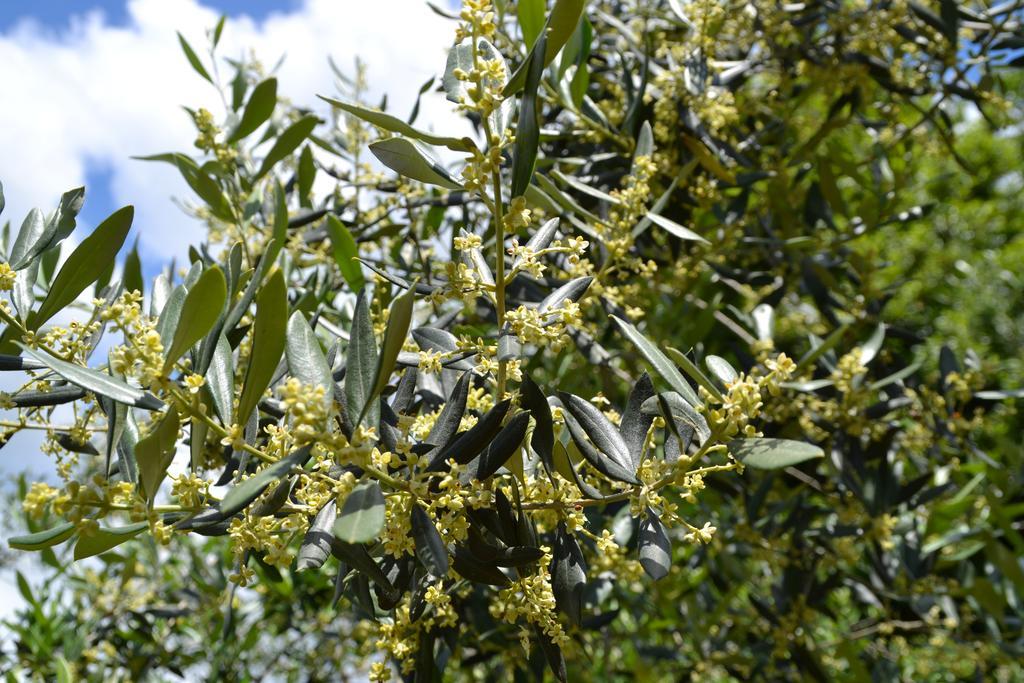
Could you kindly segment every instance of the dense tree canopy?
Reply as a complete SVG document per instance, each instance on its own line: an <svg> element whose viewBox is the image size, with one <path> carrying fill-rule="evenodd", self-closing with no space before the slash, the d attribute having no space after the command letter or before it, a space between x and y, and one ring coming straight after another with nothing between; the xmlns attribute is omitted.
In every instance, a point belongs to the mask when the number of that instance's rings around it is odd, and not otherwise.
<svg viewBox="0 0 1024 683"><path fill-rule="evenodd" d="M185 265L144 283L137 253L116 260L133 222L131 206L116 211L59 261L85 192L67 191L53 213L34 211L3 239L0 365L24 376L22 388L2 396L8 433L43 427L62 484L23 483L24 523L8 544L36 552L56 582L46 591L19 575L27 605L9 625L16 641L7 670L45 679L223 678L229 680L445 679L702 680L1012 680L1024 675L1020 601L1024 596L1020 380L1021 303L1019 49L1024 43L1019 3L818 2L595 0L467 0L452 18L453 49L419 96L450 99L450 129L364 101L370 70L339 74L328 121L277 98L277 80L256 63L235 62L230 83L212 77L223 21L202 48L182 42L190 65L223 94L192 110L198 149L146 157L176 167L194 193L189 209L210 228Z"/></svg>

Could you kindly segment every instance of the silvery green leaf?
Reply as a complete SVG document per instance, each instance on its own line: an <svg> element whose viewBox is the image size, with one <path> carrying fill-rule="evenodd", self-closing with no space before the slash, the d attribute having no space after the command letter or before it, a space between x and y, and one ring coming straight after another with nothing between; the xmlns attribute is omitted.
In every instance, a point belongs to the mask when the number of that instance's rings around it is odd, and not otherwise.
<svg viewBox="0 0 1024 683"><path fill-rule="evenodd" d="M662 523L654 511L648 508L639 528L639 560L645 572L654 580L658 580L667 575L671 567L671 543Z"/></svg>
<svg viewBox="0 0 1024 683"><path fill-rule="evenodd" d="M379 484L375 481L367 481L359 484L349 493L339 511L333 528L334 536L343 543L354 544L364 543L376 540L383 529L385 514L385 500Z"/></svg>
<svg viewBox="0 0 1024 683"><path fill-rule="evenodd" d="M772 438L756 438L752 439L734 439L729 444L729 450L733 457L747 466L758 469L779 469L795 465L811 459L823 457L824 453L822 449L815 445L800 441Z"/></svg>

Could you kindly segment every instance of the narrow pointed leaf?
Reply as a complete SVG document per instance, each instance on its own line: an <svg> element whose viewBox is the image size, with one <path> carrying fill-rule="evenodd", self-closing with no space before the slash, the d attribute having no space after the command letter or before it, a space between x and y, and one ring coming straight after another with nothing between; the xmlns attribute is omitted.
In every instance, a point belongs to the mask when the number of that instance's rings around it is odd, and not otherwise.
<svg viewBox="0 0 1024 683"><path fill-rule="evenodd" d="M473 148L469 139L438 136L417 129L404 121L384 112L366 108L354 103L349 103L323 96L318 96L324 101L380 128L433 145L446 147L454 151L469 151Z"/></svg>
<svg viewBox="0 0 1024 683"><path fill-rule="evenodd" d="M513 152L513 164L510 196L514 198L524 195L533 177L540 142L539 129L539 106L538 90L546 63L543 57L547 43L547 36L542 33L532 48L526 64L526 74L524 82L524 92L520 102L520 108Z"/></svg>
<svg viewBox="0 0 1024 683"><path fill-rule="evenodd" d="M515 416L502 429L479 457L475 474L475 478L483 481L494 475L500 468L506 464L522 445L529 422L530 413L522 412Z"/></svg>
<svg viewBox="0 0 1024 683"><path fill-rule="evenodd" d="M307 115L284 130L279 136L264 158L255 179L263 178L275 165L293 152L313 131L320 121L315 115Z"/></svg>
<svg viewBox="0 0 1024 683"><path fill-rule="evenodd" d="M101 223L70 255L55 277L48 293L37 311L31 316L29 328L35 330L71 303L90 285L97 280L104 270L113 262L131 227L134 211L133 206L126 206L116 211Z"/></svg>
<svg viewBox="0 0 1024 683"><path fill-rule="evenodd" d="M293 469L302 467L310 459L311 449L307 446L294 451L280 460L266 466L251 477L245 479L229 490L219 504L219 508L223 517L230 517L242 510L255 500L271 485L288 475Z"/></svg>
<svg viewBox="0 0 1024 683"><path fill-rule="evenodd" d="M76 561L104 553L129 540L149 527L149 523L144 521L121 527L101 527L90 534L80 537L74 548L74 557Z"/></svg>
<svg viewBox="0 0 1024 683"><path fill-rule="evenodd" d="M233 403L235 390L234 385L234 361L230 345L225 335L221 333L218 338L206 376L206 385L214 406L224 425L229 426L234 424Z"/></svg>
<svg viewBox="0 0 1024 683"><path fill-rule="evenodd" d="M387 385L396 364L398 356L406 340L411 322L415 297L415 288L413 287L394 299L391 305L385 333L380 352L377 360L371 392L360 414L360 421L369 408L370 403L376 404L375 400Z"/></svg>
<svg viewBox="0 0 1024 683"><path fill-rule="evenodd" d="M72 364L19 344L27 355L46 366L68 381L86 390L122 403L152 410L160 409L163 405L159 399L139 388L131 386L121 379L93 369Z"/></svg>
<svg viewBox="0 0 1024 683"><path fill-rule="evenodd" d="M613 315L611 316L625 337L633 344L654 370L659 375L676 391L693 405L698 405L700 401L695 393L672 362L649 340L636 329L632 324Z"/></svg>
<svg viewBox="0 0 1024 683"><path fill-rule="evenodd" d="M372 392L378 355L366 291L361 291L356 301L346 358L345 393L347 408L351 415L359 416L365 406L371 405L370 396ZM371 408L371 424L377 424L372 418Z"/></svg>
<svg viewBox="0 0 1024 683"><path fill-rule="evenodd" d="M134 453L139 472L140 483L147 501L151 505L171 463L175 455L180 424L179 416L175 408L171 407L157 425L155 425L150 433L135 444Z"/></svg>
<svg viewBox="0 0 1024 683"><path fill-rule="evenodd" d="M297 571L320 568L331 554L331 545L333 538L333 528L337 514L336 502L332 499L317 513L306 534L300 547L296 562Z"/></svg>
<svg viewBox="0 0 1024 683"><path fill-rule="evenodd" d="M582 620L583 594L586 587L586 564L580 547L574 536L567 532L564 522L558 524L553 551L553 566L551 572L552 587L558 609L564 613L574 625L579 625Z"/></svg>
<svg viewBox="0 0 1024 683"><path fill-rule="evenodd" d="M639 468L648 431L653 420L653 416L645 414L642 409L643 403L654 395L654 387L648 374L644 372L631 391L620 420L619 431L628 448L633 468Z"/></svg>
<svg viewBox="0 0 1024 683"><path fill-rule="evenodd" d="M227 283L222 270L217 266L212 266L204 271L197 282L190 288L184 300L172 341L166 355L163 370L165 374L173 367L178 358L199 341L204 338L218 320L223 310L227 294Z"/></svg>
<svg viewBox="0 0 1024 683"><path fill-rule="evenodd" d="M351 233L334 214L328 214L326 226L331 242L333 257L339 268L343 277L353 292L357 292L364 288L365 282L360 263L357 259L359 255L357 244Z"/></svg>
<svg viewBox="0 0 1024 683"><path fill-rule="evenodd" d="M284 350L285 344L288 305L286 287L283 272L278 268L271 275L256 296L256 313L254 323L252 350L239 402L238 420L246 421L252 413L271 381Z"/></svg>
<svg viewBox="0 0 1024 683"><path fill-rule="evenodd" d="M269 120L277 104L277 79L272 77L261 82L255 86L245 106L241 119L225 142L232 143L242 139L254 132L264 123Z"/></svg>
<svg viewBox="0 0 1024 683"><path fill-rule="evenodd" d="M42 550L56 545L63 542L72 536L76 530L76 525L71 522L65 522L48 529L31 534L8 538L8 544L11 548L29 551Z"/></svg>
<svg viewBox="0 0 1024 683"><path fill-rule="evenodd" d="M427 512L420 505L413 505L411 520L412 535L415 543L417 556L432 575L442 578L447 576L449 568L449 559L447 549L441 536Z"/></svg>

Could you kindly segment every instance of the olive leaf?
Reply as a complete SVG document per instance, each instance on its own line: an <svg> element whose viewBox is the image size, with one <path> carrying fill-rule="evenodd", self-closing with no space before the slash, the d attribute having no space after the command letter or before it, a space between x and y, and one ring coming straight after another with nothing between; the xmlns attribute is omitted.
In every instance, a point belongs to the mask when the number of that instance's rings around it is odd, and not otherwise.
<svg viewBox="0 0 1024 683"><path fill-rule="evenodd" d="M197 281L188 291L183 301L180 313L174 327L173 339L166 353L163 371L166 375L181 355L206 336L222 314L227 294L227 283L223 272L217 265L204 270Z"/></svg>
<svg viewBox="0 0 1024 683"><path fill-rule="evenodd" d="M824 452L820 447L804 442L785 439L771 438L755 438L753 439L735 439L729 442L728 447L733 457L747 466L758 469L779 469L795 465L811 459L824 457Z"/></svg>
<svg viewBox="0 0 1024 683"><path fill-rule="evenodd" d="M622 332L648 362L657 374L661 376L669 385L673 389L686 399L690 404L695 406L700 403L699 398L677 369L662 352L630 323L618 317L613 315L612 318Z"/></svg>
<svg viewBox="0 0 1024 683"><path fill-rule="evenodd" d="M144 530L149 528L149 521L143 521L121 527L102 527L80 537L74 548L74 560L76 561L104 553L136 536Z"/></svg>
<svg viewBox="0 0 1024 683"><path fill-rule="evenodd" d="M134 211L133 206L126 206L116 211L106 219L87 237L78 246L69 256L55 277L46 296L38 309L31 315L27 326L32 330L36 330L56 314L70 304L111 265L124 242L131 227Z"/></svg>
<svg viewBox="0 0 1024 683"><path fill-rule="evenodd" d="M223 424L227 426L234 424L233 403L235 390L234 385L234 360L230 345L225 335L221 333L218 337L206 375L206 387L214 406Z"/></svg>
<svg viewBox="0 0 1024 683"><path fill-rule="evenodd" d="M555 537L551 574L552 588L558 609L564 613L574 625L579 625L582 620L583 594L586 587L586 564L580 547L574 536L567 531L564 522L559 522Z"/></svg>
<svg viewBox="0 0 1024 683"><path fill-rule="evenodd" d="M369 147L374 156L383 164L401 175L414 180L454 190L461 189L461 185L455 181L447 171L424 149L417 143L403 137L394 137L372 143Z"/></svg>
<svg viewBox="0 0 1024 683"><path fill-rule="evenodd" d="M64 522L51 528L30 534L8 538L8 544L11 548L29 551L42 550L60 544L75 534L77 527L73 522Z"/></svg>
<svg viewBox="0 0 1024 683"><path fill-rule="evenodd" d="M416 288L411 287L392 301L390 308L384 337L377 360L370 392L366 399L366 403L362 406L357 425L367 413L371 403L376 405L376 399L387 385L394 369L400 352L406 340L411 322Z"/></svg>
<svg viewBox="0 0 1024 683"><path fill-rule="evenodd" d="M293 469L302 467L309 459L311 455L311 447L305 446L292 452L283 458L266 466L251 477L243 480L228 491L220 502L219 507L222 517L230 517L242 510L255 500L271 485L291 473Z"/></svg>
<svg viewBox="0 0 1024 683"><path fill-rule="evenodd" d="M279 162L297 149L306 138L310 136L320 119L313 115L306 115L284 130L279 136L264 158L260 168L255 175L255 179L261 178L265 175Z"/></svg>
<svg viewBox="0 0 1024 683"><path fill-rule="evenodd" d="M413 504L411 518L411 529L416 549L417 556L432 575L441 578L446 577L449 569L449 559L447 549L441 536L427 512L421 506Z"/></svg>
<svg viewBox="0 0 1024 683"><path fill-rule="evenodd" d="M357 544L377 540L383 528L385 517L385 500L379 484L375 481L367 481L359 484L349 493L338 513L333 529L334 536L343 543Z"/></svg>
<svg viewBox="0 0 1024 683"><path fill-rule="evenodd" d="M328 214L326 225L331 242L333 257L338 266L345 281L355 293L364 288L365 282L360 263L357 259L359 254L357 244L351 233L334 214Z"/></svg>
<svg viewBox="0 0 1024 683"><path fill-rule="evenodd" d="M540 35L546 39L546 45L542 53L544 58L539 61L542 69L551 63L575 31L586 6L586 0L556 0ZM516 70L503 92L504 97L508 97L516 93L525 86L527 80L530 58ZM542 38L538 37L538 43Z"/></svg>
<svg viewBox="0 0 1024 683"><path fill-rule="evenodd" d="M331 545L333 538L333 528L337 515L337 509L335 500L330 500L318 511L309 527L300 546L296 561L296 567L297 571L320 568L324 563L331 553Z"/></svg>
<svg viewBox="0 0 1024 683"><path fill-rule="evenodd" d="M321 386L324 391L323 401L325 414L329 413L334 394L334 383L331 371L316 335L301 311L295 311L288 322L286 336L286 357L291 374L305 386L312 387Z"/></svg>
<svg viewBox="0 0 1024 683"><path fill-rule="evenodd" d="M546 63L543 58L548 38L543 32L532 48L525 66L526 72L513 150L513 164L510 197L519 197L524 195L533 178L540 140L539 129L539 109L538 90Z"/></svg>
<svg viewBox="0 0 1024 683"><path fill-rule="evenodd" d="M229 144L245 138L256 130L271 117L277 104L277 79L272 77L257 84L253 90L245 106L240 120L226 140Z"/></svg>
<svg viewBox="0 0 1024 683"><path fill-rule="evenodd" d="M277 268L270 276L256 297L256 312L253 327L252 350L238 404L238 414L237 419L241 422L247 421L270 383L285 348L288 303L286 285L283 272Z"/></svg>
<svg viewBox="0 0 1024 683"><path fill-rule="evenodd" d="M558 396L566 411L563 415L571 436L582 454L595 468L610 478L632 484L638 484L628 447L615 426L592 404L577 396L564 392L558 392Z"/></svg>
<svg viewBox="0 0 1024 683"><path fill-rule="evenodd" d="M341 109L371 124L394 133L419 140L427 144L446 147L456 152L467 152L472 150L474 146L471 140L467 138L458 138L438 136L417 129L400 119L384 112L373 110L354 103L345 102L325 96L318 96L333 106Z"/></svg>
<svg viewBox="0 0 1024 683"><path fill-rule="evenodd" d="M135 444L134 453L139 472L139 482L148 504L152 506L157 492L175 455L180 425L179 415L173 405L152 429L150 433Z"/></svg>
<svg viewBox="0 0 1024 683"><path fill-rule="evenodd" d="M640 563L645 572L654 580L659 580L668 574L671 567L671 544L664 527L657 514L647 507L646 514L640 523L638 550Z"/></svg>
<svg viewBox="0 0 1024 683"><path fill-rule="evenodd" d="M365 291L360 291L355 306L347 351L344 393L349 413L364 417L363 413L364 409L369 412L371 424L376 424L374 412L375 404L370 400L373 389L378 358L378 353L370 316L368 298ZM353 428L359 427L356 423Z"/></svg>
<svg viewBox="0 0 1024 683"><path fill-rule="evenodd" d="M68 381L86 390L122 403L150 410L158 410L164 405L158 398L139 388L131 386L121 379L90 368L76 365L53 357L18 343L25 353L38 362L49 368Z"/></svg>

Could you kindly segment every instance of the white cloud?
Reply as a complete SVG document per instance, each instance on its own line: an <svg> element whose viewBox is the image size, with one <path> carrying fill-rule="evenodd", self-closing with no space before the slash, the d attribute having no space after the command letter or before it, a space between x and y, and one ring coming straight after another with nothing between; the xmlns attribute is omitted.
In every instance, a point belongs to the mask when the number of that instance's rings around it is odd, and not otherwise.
<svg viewBox="0 0 1024 683"><path fill-rule="evenodd" d="M67 30L58 34L33 22L21 23L0 37L0 64L4 64L4 105L0 118L0 174L8 204L3 217L17 227L30 207L51 210L62 191L85 182L90 165L111 169L111 195L116 206L134 203L143 250L161 261L172 255L183 256L188 242L201 236L199 228L170 201L170 196L191 197L187 188L170 166L131 160L132 155L191 150L195 132L181 105L204 106L216 112L220 99L212 87L193 73L183 56L174 31L179 29L200 52L205 43L205 30L215 24L219 14L195 0L129 0L127 24L111 27L98 12L75 18ZM380 4L349 0L306 0L298 10L271 14L259 23L245 16L229 20L218 53L237 57L251 49L269 69L283 55L287 56L279 72L280 93L298 104L325 109L314 95L333 92L333 78L326 60L329 54L344 69L358 56L368 65L373 102L386 92L393 112L408 113L421 83L443 70L445 50L452 40L453 25L432 12L422 0L389 0ZM448 105L442 101L425 105L421 121L447 119ZM221 71L230 80L230 68Z"/></svg>

